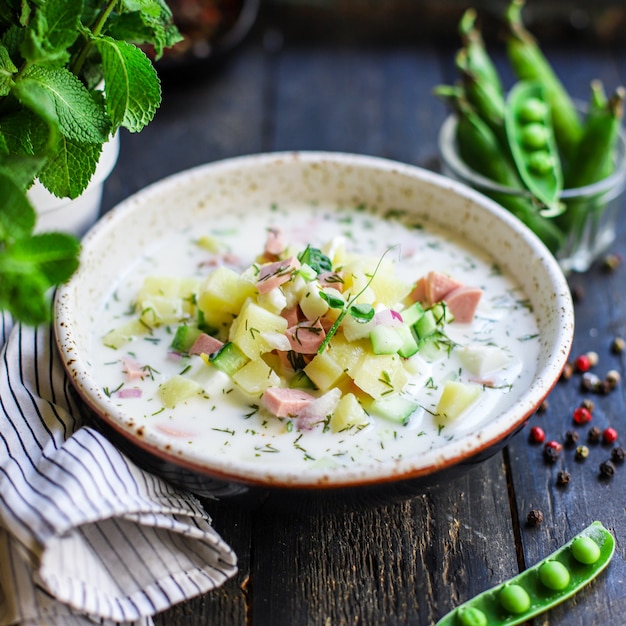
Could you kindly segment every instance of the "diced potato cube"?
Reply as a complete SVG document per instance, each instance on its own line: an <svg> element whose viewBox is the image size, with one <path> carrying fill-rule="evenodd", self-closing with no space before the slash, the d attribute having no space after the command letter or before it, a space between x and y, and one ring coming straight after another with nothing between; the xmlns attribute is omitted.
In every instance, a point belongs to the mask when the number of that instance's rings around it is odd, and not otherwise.
<svg viewBox="0 0 626 626"><path fill-rule="evenodd" d="M247 298L254 296L256 292L255 285L241 277L237 272L229 268L222 266L217 268L207 276L204 282L200 287L198 295L198 307L208 318L218 312L237 315Z"/></svg>
<svg viewBox="0 0 626 626"><path fill-rule="evenodd" d="M157 276L153 275L146 277L137 297L137 301L141 302L146 299L150 299L154 296L159 296L167 298L174 298L179 296L180 288L180 278L173 276Z"/></svg>
<svg viewBox="0 0 626 626"><path fill-rule="evenodd" d="M299 300L300 308L307 319L313 321L319 319L325 315L329 308L328 302L321 297L319 288L314 284L309 284L304 291Z"/></svg>
<svg viewBox="0 0 626 626"><path fill-rule="evenodd" d="M159 396L164 405L169 408L173 408L178 404L194 396L202 393L203 387L195 380L179 375L174 376L162 384L158 389Z"/></svg>
<svg viewBox="0 0 626 626"><path fill-rule="evenodd" d="M235 383L246 393L250 395L259 395L269 387L280 385L280 378L272 368L261 359L250 361L235 373L232 378Z"/></svg>
<svg viewBox="0 0 626 626"><path fill-rule="evenodd" d="M369 338L371 332L375 326L375 321L373 319L367 322L361 322L350 315L346 315L341 323L341 328L345 337L349 341L356 341L354 340Z"/></svg>
<svg viewBox="0 0 626 626"><path fill-rule="evenodd" d="M135 319L123 324L117 328L110 331L103 337L103 344L114 349L118 349L129 342L140 336L144 336L150 332L150 329L138 319Z"/></svg>
<svg viewBox="0 0 626 626"><path fill-rule="evenodd" d="M446 381L444 388L436 409L436 413L439 417L447 420L456 419L478 399L482 392L482 387L474 383L465 383L458 381Z"/></svg>
<svg viewBox="0 0 626 626"><path fill-rule="evenodd" d="M152 328L163 325L176 323L181 321L188 316L184 311L182 299L177 296L173 297L159 296L155 295L138 302L138 309L140 313L140 318L143 323Z"/></svg>
<svg viewBox="0 0 626 626"><path fill-rule="evenodd" d="M502 368L509 362L509 358L500 347L489 345L465 345L459 353L459 358L468 371L477 376L481 376L485 374Z"/></svg>
<svg viewBox="0 0 626 626"><path fill-rule="evenodd" d="M369 338L356 341L348 341L342 333L337 333L331 340L328 352L344 371L348 371L355 366L366 353L371 352L371 342Z"/></svg>
<svg viewBox="0 0 626 626"><path fill-rule="evenodd" d="M398 393L403 389L408 380L408 376L403 366L401 358L397 355L375 355L369 354L362 357L356 365L348 369L348 373L352 378L356 385L375 399L379 399L391 393Z"/></svg>
<svg viewBox="0 0 626 626"><path fill-rule="evenodd" d="M238 346L240 350L252 360L258 359L260 355L273 349L264 338L264 333L284 333L288 327L286 319L263 308L252 300L247 300L244 304L239 315L234 321L230 330L230 340Z"/></svg>
<svg viewBox="0 0 626 626"><path fill-rule="evenodd" d="M354 394L349 393L342 396L330 419L330 427L333 432L339 432L354 427L360 427L369 424L369 418L366 412L361 405Z"/></svg>
<svg viewBox="0 0 626 626"><path fill-rule="evenodd" d="M303 368L306 374L321 391L326 391L335 386L340 379L344 376L344 370L337 362L329 352L323 352L322 354L318 354Z"/></svg>
<svg viewBox="0 0 626 626"><path fill-rule="evenodd" d="M200 279L195 277L147 276L138 294L136 310L143 315L143 321L152 326L171 323L195 314L195 295L200 284Z"/></svg>

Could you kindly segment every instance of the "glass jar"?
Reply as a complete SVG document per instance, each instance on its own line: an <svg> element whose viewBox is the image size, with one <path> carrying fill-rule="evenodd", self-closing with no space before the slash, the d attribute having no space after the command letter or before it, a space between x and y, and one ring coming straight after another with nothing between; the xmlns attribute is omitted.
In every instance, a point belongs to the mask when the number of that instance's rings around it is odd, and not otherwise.
<svg viewBox="0 0 626 626"><path fill-rule="evenodd" d="M615 239L618 215L623 202L622 194L626 186L626 136L622 130L618 139L614 157L615 167L612 174L599 182L583 187L562 190L559 198L566 206L565 212L576 211L571 227L555 255L565 274L572 271L583 272L589 269L593 262L606 251ZM443 174L462 182L506 206L508 198L531 197L526 191L502 186L474 171L463 162L459 154L456 141L457 116L451 115L445 121L440 130L438 141Z"/></svg>

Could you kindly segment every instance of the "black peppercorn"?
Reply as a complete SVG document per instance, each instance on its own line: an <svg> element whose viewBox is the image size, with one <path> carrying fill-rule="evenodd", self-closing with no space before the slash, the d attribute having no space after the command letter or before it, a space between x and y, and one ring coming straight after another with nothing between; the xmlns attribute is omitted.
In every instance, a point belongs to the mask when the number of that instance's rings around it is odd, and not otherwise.
<svg viewBox="0 0 626 626"><path fill-rule="evenodd" d="M601 438L602 434L601 429L598 427L594 426L588 431L588 435L587 438L589 443L593 443L594 444L599 442Z"/></svg>
<svg viewBox="0 0 626 626"><path fill-rule="evenodd" d="M536 509L532 509L528 514L527 519L528 524L532 526L537 526L542 523L544 518L543 514L540 510Z"/></svg>
<svg viewBox="0 0 626 626"><path fill-rule="evenodd" d="M581 401L580 406L584 408L585 408L591 412L593 412L595 408L595 404L593 400L588 398L586 398Z"/></svg>
<svg viewBox="0 0 626 626"><path fill-rule="evenodd" d="M615 466L612 461L608 460L600 463L599 470L602 477L610 478L614 475L615 471Z"/></svg>
<svg viewBox="0 0 626 626"><path fill-rule="evenodd" d="M614 462L623 462L626 456L626 452L625 451L621 446L616 446L611 452L611 460Z"/></svg>
<svg viewBox="0 0 626 626"><path fill-rule="evenodd" d="M558 460L559 452L556 448L547 446L549 447L544 447L543 453L544 459L546 463L554 463Z"/></svg>
<svg viewBox="0 0 626 626"><path fill-rule="evenodd" d="M578 432L572 430L568 430L565 434L564 441L565 446L570 447L572 447L577 443L579 436Z"/></svg>
<svg viewBox="0 0 626 626"><path fill-rule="evenodd" d="M571 477L570 473L566 471L559 471L557 475L557 484L563 486L563 485L567 485L570 481Z"/></svg>

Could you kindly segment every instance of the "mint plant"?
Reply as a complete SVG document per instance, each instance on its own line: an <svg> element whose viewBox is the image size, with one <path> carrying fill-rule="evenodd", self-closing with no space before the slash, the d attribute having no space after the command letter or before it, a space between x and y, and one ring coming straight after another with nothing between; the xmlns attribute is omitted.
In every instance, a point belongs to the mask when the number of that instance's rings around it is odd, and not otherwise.
<svg viewBox="0 0 626 626"><path fill-rule="evenodd" d="M37 215L26 194L36 178L57 197L76 198L84 191L94 173L103 145L121 127L137 133L152 120L161 102L160 81L151 61L141 48L150 47L157 60L165 49L181 39L167 4L161 0L6 0L0 3L0 308L27 324L38 324L50 320L49 292L51 287L67 279L78 266L80 245L75 237L62 233L33 234Z"/></svg>

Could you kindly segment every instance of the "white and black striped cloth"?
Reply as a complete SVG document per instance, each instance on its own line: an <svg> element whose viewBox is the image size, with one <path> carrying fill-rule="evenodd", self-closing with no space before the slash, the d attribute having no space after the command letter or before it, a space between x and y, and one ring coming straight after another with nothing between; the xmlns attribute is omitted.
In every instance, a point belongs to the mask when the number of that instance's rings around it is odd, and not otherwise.
<svg viewBox="0 0 626 626"><path fill-rule="evenodd" d="M195 497L176 490L162 480L136 467L98 432L82 424L80 411L61 363L50 328L13 327L9 316L0 314L0 557L0 626L21 625L79 626L96 623L108 626L119 624L152 625L151 616L177 603L216 588L236 572L236 556L217 533Z"/></svg>

